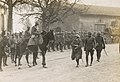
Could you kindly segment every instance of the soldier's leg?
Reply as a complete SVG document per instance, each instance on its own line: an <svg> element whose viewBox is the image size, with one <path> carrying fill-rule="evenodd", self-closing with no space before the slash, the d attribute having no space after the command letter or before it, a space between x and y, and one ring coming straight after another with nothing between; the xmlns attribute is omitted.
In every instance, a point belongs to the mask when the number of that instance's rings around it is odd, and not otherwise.
<svg viewBox="0 0 120 82"><path fill-rule="evenodd" d="M80 66L79 65L79 59L76 59L77 66L76 67Z"/></svg>
<svg viewBox="0 0 120 82"><path fill-rule="evenodd" d="M100 61L101 53L102 49L99 49L98 52L98 63Z"/></svg>
<svg viewBox="0 0 120 82"><path fill-rule="evenodd" d="M15 60L15 49L13 48L11 48L11 58L12 64Z"/></svg>
<svg viewBox="0 0 120 82"><path fill-rule="evenodd" d="M27 64L29 64L29 58L28 60L29 56L29 52L27 50L26 54L25 59L26 57Z"/></svg>
<svg viewBox="0 0 120 82"><path fill-rule="evenodd" d="M0 55L0 71L4 71L2 69L2 55Z"/></svg>
<svg viewBox="0 0 120 82"><path fill-rule="evenodd" d="M35 59L36 55L35 57L35 52L33 52L33 66L35 66Z"/></svg>
<svg viewBox="0 0 120 82"><path fill-rule="evenodd" d="M56 48L58 52L59 49L59 45L60 44L56 43Z"/></svg>
<svg viewBox="0 0 120 82"><path fill-rule="evenodd" d="M60 45L60 49L62 53L63 51L63 46L64 46L61 42Z"/></svg>
<svg viewBox="0 0 120 82"><path fill-rule="evenodd" d="M66 50L67 42L65 40L65 43L63 47L64 47L64 50Z"/></svg>
<svg viewBox="0 0 120 82"><path fill-rule="evenodd" d="M6 53L3 57L3 66L8 66L7 63L7 57Z"/></svg>
<svg viewBox="0 0 120 82"><path fill-rule="evenodd" d="M93 58L94 50L91 50L90 53L91 57L91 61L90 66L92 66L93 60Z"/></svg>
<svg viewBox="0 0 120 82"><path fill-rule="evenodd" d="M70 48L70 41L68 41L67 46L69 50Z"/></svg>
<svg viewBox="0 0 120 82"><path fill-rule="evenodd" d="M37 61L36 60L38 57L38 52L36 50L35 55L35 63L37 66Z"/></svg>
<svg viewBox="0 0 120 82"><path fill-rule="evenodd" d="M54 46L55 46L54 42L52 42L51 47L54 52L55 50Z"/></svg>
<svg viewBox="0 0 120 82"><path fill-rule="evenodd" d="M86 63L85 67L88 67L88 61L89 51L87 49L86 54Z"/></svg>
<svg viewBox="0 0 120 82"><path fill-rule="evenodd" d="M45 52L43 50L42 55L42 65L46 65L45 60Z"/></svg>
<svg viewBox="0 0 120 82"><path fill-rule="evenodd" d="M99 50L96 50L97 56L97 60L99 63Z"/></svg>

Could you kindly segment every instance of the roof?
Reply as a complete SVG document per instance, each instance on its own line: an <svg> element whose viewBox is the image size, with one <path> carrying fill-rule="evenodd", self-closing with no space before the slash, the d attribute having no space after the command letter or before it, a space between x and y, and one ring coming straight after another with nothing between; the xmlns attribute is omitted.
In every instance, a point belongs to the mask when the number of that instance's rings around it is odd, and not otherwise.
<svg viewBox="0 0 120 82"><path fill-rule="evenodd" d="M75 7L77 10L81 12L81 10L85 10L85 9L87 10L83 13L82 14L96 15L100 15L113 16L120 16L120 8L114 7L107 7L101 6L89 5L85 5L77 4Z"/></svg>

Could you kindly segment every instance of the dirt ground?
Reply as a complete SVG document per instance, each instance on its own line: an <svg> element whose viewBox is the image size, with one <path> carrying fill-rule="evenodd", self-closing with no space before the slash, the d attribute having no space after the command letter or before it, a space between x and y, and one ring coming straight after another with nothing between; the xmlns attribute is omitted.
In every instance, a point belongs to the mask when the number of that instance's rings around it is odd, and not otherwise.
<svg viewBox="0 0 120 82"><path fill-rule="evenodd" d="M42 68L41 63L41 55L40 57L39 55L40 59L38 59L38 65L34 67L30 68L29 69L26 63L25 58L24 56L22 59L22 69L18 70L18 67L15 67L14 64L11 63L10 58L8 58L8 67L3 67L4 72L0 72L0 82L120 82L120 55L118 52L118 44L110 44L106 46L106 50L108 54L108 56L106 56L104 51L102 51L102 55L101 60L99 63L96 61L96 52L94 55L94 59L93 66L85 67L85 54L83 50L83 63L81 59L79 68L76 68L75 65L76 65L75 61L72 61L70 57L71 53L71 50L65 50L65 51L61 53L60 51L52 52L47 53L46 57L47 59L47 64L48 68ZM32 64L32 56L30 56L30 60Z"/></svg>

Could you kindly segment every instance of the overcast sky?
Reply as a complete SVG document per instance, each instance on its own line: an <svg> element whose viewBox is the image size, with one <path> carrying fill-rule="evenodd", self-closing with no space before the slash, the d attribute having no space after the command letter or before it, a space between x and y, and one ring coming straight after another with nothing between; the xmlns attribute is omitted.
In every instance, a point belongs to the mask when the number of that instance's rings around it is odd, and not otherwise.
<svg viewBox="0 0 120 82"><path fill-rule="evenodd" d="M119 7L120 7L120 0L78 0L81 1L85 4L95 5L104 6ZM73 1L75 0L71 0L69 1Z"/></svg>

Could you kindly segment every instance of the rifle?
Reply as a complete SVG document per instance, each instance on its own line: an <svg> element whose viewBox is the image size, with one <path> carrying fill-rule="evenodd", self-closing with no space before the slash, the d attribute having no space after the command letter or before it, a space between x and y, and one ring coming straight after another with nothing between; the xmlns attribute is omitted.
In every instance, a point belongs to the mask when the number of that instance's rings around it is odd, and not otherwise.
<svg viewBox="0 0 120 82"><path fill-rule="evenodd" d="M105 55L108 56L108 55L105 49L104 48Z"/></svg>

